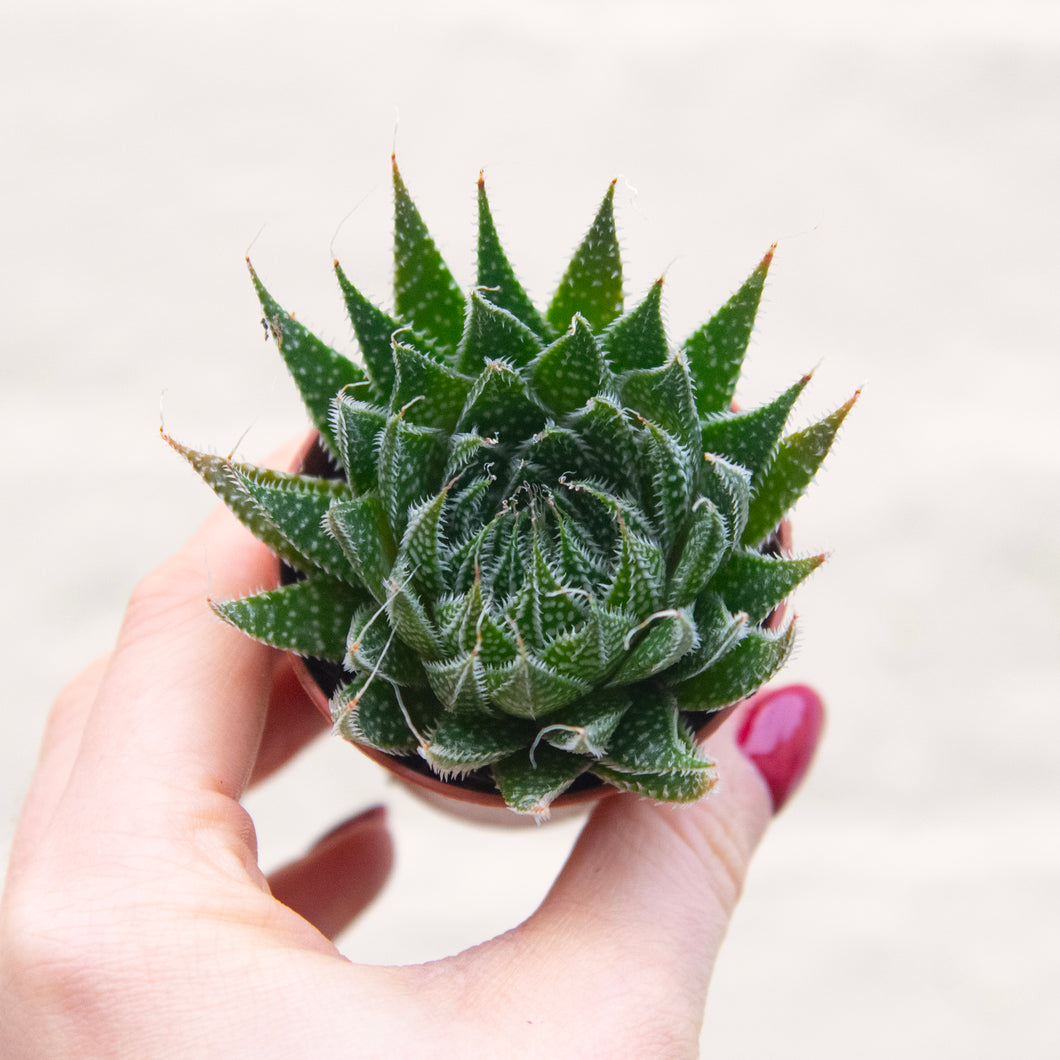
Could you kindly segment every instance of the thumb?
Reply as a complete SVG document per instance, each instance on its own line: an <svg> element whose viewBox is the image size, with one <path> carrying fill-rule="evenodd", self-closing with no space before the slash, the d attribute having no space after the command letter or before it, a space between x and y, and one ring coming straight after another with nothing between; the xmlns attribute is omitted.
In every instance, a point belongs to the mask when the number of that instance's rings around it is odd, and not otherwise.
<svg viewBox="0 0 1060 1060"><path fill-rule="evenodd" d="M376 896L388 879L393 859L392 843L387 829L385 810L381 805L352 818L327 834L303 857L273 873L269 878L270 890L275 898L310 922L327 938L333 939L353 921Z"/></svg>
<svg viewBox="0 0 1060 1060"><path fill-rule="evenodd" d="M754 852L772 816L797 786L813 758L823 719L822 703L812 688L793 686L762 693L743 704L705 745L717 765L719 780L713 794L690 806L657 805L625 794L606 799L591 816L566 866L536 916L540 930L548 923L580 949L613 961L635 992L648 975L653 979L650 995L685 1001L689 1019L700 1019L713 965Z"/></svg>

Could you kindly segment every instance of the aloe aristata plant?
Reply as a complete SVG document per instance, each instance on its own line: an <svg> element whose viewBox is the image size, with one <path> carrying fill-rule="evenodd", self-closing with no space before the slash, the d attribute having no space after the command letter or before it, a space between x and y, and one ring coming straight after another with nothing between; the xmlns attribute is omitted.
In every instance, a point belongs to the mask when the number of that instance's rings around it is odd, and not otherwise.
<svg viewBox="0 0 1060 1060"><path fill-rule="evenodd" d="M334 266L361 354L356 362L330 348L279 306L250 268L267 326L299 389L324 453L319 474L277 472L190 449L168 439L289 572L282 587L214 605L217 614L253 638L309 658L330 689L334 727L348 740L420 763L445 779L495 786L511 810L540 816L569 787L604 784L659 800L690 802L711 789L716 771L692 735L702 719L751 694L783 665L793 647L794 625L768 621L780 603L824 558L781 554L776 528L815 475L854 399L804 430L784 436L785 423L808 375L759 408L733 412L732 401L773 250L712 318L675 348L667 340L661 313L661 279L633 309L624 309L622 268L613 212L613 182L544 313L527 297L499 241L481 176L478 187L478 275L469 295L461 292L422 220L394 163L395 267L393 314L373 304Z"/></svg>

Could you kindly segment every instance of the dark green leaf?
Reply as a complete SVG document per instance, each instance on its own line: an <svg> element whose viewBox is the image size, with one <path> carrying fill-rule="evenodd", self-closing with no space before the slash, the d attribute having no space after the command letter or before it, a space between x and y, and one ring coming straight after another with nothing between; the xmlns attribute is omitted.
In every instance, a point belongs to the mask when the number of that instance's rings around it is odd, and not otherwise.
<svg viewBox="0 0 1060 1060"><path fill-rule="evenodd" d="M740 549L733 552L711 581L711 589L719 593L730 611L742 611L747 613L752 623L760 622L825 560L824 555L798 559L772 558L751 550Z"/></svg>
<svg viewBox="0 0 1060 1060"><path fill-rule="evenodd" d="M794 643L795 628L793 623L779 634L756 631L749 631L735 647L723 654L718 661L696 676L682 683L679 692L683 709L697 711L711 711L736 703L753 693L781 668L789 656Z"/></svg>
<svg viewBox="0 0 1060 1060"><path fill-rule="evenodd" d="M475 769L490 765L529 745L533 738L534 727L519 719L487 715L473 710L461 709L446 712L430 735L423 753L426 760L436 772L444 776L463 775Z"/></svg>
<svg viewBox="0 0 1060 1060"><path fill-rule="evenodd" d="M548 309L547 318L555 333L561 333L567 330L576 313L581 313L595 332L599 332L621 314L623 305L622 266L613 211L615 181L611 182L592 225L573 257Z"/></svg>
<svg viewBox="0 0 1060 1060"><path fill-rule="evenodd" d="M441 712L441 708L426 691L401 690L381 680L366 682L357 680L341 690L332 702L332 718L337 732L350 741L394 754L410 753L418 748L420 735L429 729Z"/></svg>
<svg viewBox="0 0 1060 1060"><path fill-rule="evenodd" d="M247 263L264 315L264 321L278 348L298 389L314 427L320 432L326 448L333 453L338 452L330 421L331 400L346 386L366 382L368 378L363 369L324 343L278 305L262 284L248 259Z"/></svg>
<svg viewBox="0 0 1060 1060"><path fill-rule="evenodd" d="M714 503L705 498L699 498L693 509L687 535L680 556L669 583L669 602L672 606L683 607L695 600L706 586L720 564L730 544L727 539L725 522Z"/></svg>
<svg viewBox="0 0 1060 1060"><path fill-rule="evenodd" d="M849 400L828 416L804 430L789 436L782 441L775 460L756 486L742 540L745 545L755 545L771 532L812 481L832 445L840 426L854 404L860 392L856 392Z"/></svg>
<svg viewBox="0 0 1060 1060"><path fill-rule="evenodd" d="M352 568L377 601L381 603L386 599L385 581L394 563L396 548L382 502L377 494L364 494L351 500L335 502L326 515L327 530L339 544Z"/></svg>
<svg viewBox="0 0 1060 1060"><path fill-rule="evenodd" d="M411 588L409 571L396 565L385 585L387 595L386 602L387 612L392 626L403 641L417 652L427 661L436 660L441 656L439 631L430 617L423 603Z"/></svg>
<svg viewBox="0 0 1060 1060"><path fill-rule="evenodd" d="M718 509L725 521L727 539L731 545L740 541L747 523L750 500L750 472L742 467L710 453L705 453L699 485L703 493Z"/></svg>
<svg viewBox="0 0 1060 1060"><path fill-rule="evenodd" d="M623 716L608 745L607 753L601 764L622 773L658 773L708 771L713 765L694 741L682 721L676 699L652 689L634 695L632 704Z"/></svg>
<svg viewBox="0 0 1060 1060"><path fill-rule="evenodd" d="M619 667L608 677L607 686L620 686L640 681L668 669L689 652L696 645L696 628L691 615L685 611L673 610L658 612L644 620L631 638L631 648Z"/></svg>
<svg viewBox="0 0 1060 1060"><path fill-rule="evenodd" d="M395 266L394 281L395 304L398 315L412 323L415 329L436 339L441 350L454 352L463 332L466 304L464 296L445 263L406 188L394 160L393 179L395 200L394 245Z"/></svg>
<svg viewBox="0 0 1060 1060"><path fill-rule="evenodd" d="M387 412L383 408L357 399L350 391L338 394L333 400L331 419L333 432L337 445L336 456L345 470L350 484L357 493L363 493L377 488L377 463L379 440L387 419Z"/></svg>
<svg viewBox="0 0 1060 1060"><path fill-rule="evenodd" d="M345 655L351 615L366 601L366 594L325 575L315 575L282 587L243 598L219 603L210 601L212 608L220 617L252 638L280 649L339 663Z"/></svg>
<svg viewBox="0 0 1060 1060"><path fill-rule="evenodd" d="M610 325L603 335L602 340L612 367L618 373L636 369L650 369L662 366L667 359L668 344L661 311L661 298L663 281L660 277L652 286L643 301L632 310Z"/></svg>
<svg viewBox="0 0 1060 1060"><path fill-rule="evenodd" d="M501 245L487 199L484 181L480 173L478 184L478 249L477 284L482 290L483 297L511 313L541 338L546 339L550 333L549 328L519 282Z"/></svg>
<svg viewBox="0 0 1060 1060"><path fill-rule="evenodd" d="M698 636L696 647L668 670L665 677L669 684L676 685L704 672L738 644L748 631L748 616L744 613L731 614L717 594L709 591L695 602L694 615Z"/></svg>
<svg viewBox="0 0 1060 1060"><path fill-rule="evenodd" d="M660 425L686 445L700 445L700 425L687 363L683 355L677 354L660 367L631 371L620 379L619 384L622 400L629 409L645 419Z"/></svg>
<svg viewBox="0 0 1060 1060"><path fill-rule="evenodd" d="M507 805L516 812L530 814L540 819L546 819L552 802L569 787L589 766L591 760L583 756L569 754L542 742L536 749L532 759L526 751L520 751L494 764L491 771Z"/></svg>
<svg viewBox="0 0 1060 1060"><path fill-rule="evenodd" d="M406 336L401 332L393 341L393 359L396 366L396 377L391 398L391 413L406 408L405 416L408 422L451 431L456 423L472 385L472 380L423 353L405 341Z"/></svg>
<svg viewBox="0 0 1060 1060"><path fill-rule="evenodd" d="M768 468L774 456L788 415L797 398L812 377L806 375L772 402L750 411L717 413L702 425L701 442L703 451L718 455L745 468L752 473L752 484L756 482L755 477Z"/></svg>
<svg viewBox="0 0 1060 1060"><path fill-rule="evenodd" d="M610 373L601 349L587 322L580 314L575 316L568 331L540 353L530 368L535 390L547 408L555 414L561 415L579 408L599 392L610 378Z"/></svg>
<svg viewBox="0 0 1060 1060"><path fill-rule="evenodd" d="M537 740L543 739L556 748L570 753L598 757L605 753L608 743L631 701L629 693L619 690L602 690L589 695L550 716L550 724L540 729Z"/></svg>
<svg viewBox="0 0 1060 1060"><path fill-rule="evenodd" d="M379 403L386 403L394 382L394 368L391 349L391 337L401 327L401 323L366 299L356 287L348 280L339 263L335 260L334 267L350 320L368 372L373 400Z"/></svg>
<svg viewBox="0 0 1060 1060"><path fill-rule="evenodd" d="M413 588L431 598L437 598L444 590L442 543L443 530L442 517L447 497L447 491L443 490L435 496L410 509L409 520L399 550L399 557L411 572Z"/></svg>
<svg viewBox="0 0 1060 1060"><path fill-rule="evenodd" d="M514 661L502 667L485 667L484 672L485 685L494 704L506 714L524 718L540 718L572 702L588 691L589 686L584 680L562 674L529 653L520 644L520 652Z"/></svg>
<svg viewBox="0 0 1060 1060"><path fill-rule="evenodd" d="M378 467L379 489L389 521L396 535L403 534L411 506L438 492L445 463L448 437L443 430L409 423L402 413L398 412L389 418L381 436Z"/></svg>
<svg viewBox="0 0 1060 1060"><path fill-rule="evenodd" d="M499 360L518 366L527 365L537 357L543 346L541 340L513 314L485 299L483 291L474 290L470 297L469 318L460 343L456 362L462 372L472 375L481 372L484 364Z"/></svg>
<svg viewBox="0 0 1060 1060"><path fill-rule="evenodd" d="M361 672L364 677L370 674L396 685L421 688L427 687L427 679L419 656L394 634L382 609L373 601L353 614L349 627L345 665L352 672Z"/></svg>
<svg viewBox="0 0 1060 1060"><path fill-rule="evenodd" d="M530 393L524 380L515 369L501 361L490 361L474 382L456 427L459 432L475 431L482 435L499 437L504 444L515 444L537 432L545 424L546 414Z"/></svg>
<svg viewBox="0 0 1060 1060"><path fill-rule="evenodd" d="M711 319L688 338L684 345L695 386L697 404L700 414L727 410L731 403L754 323L773 252L772 247L742 287Z"/></svg>

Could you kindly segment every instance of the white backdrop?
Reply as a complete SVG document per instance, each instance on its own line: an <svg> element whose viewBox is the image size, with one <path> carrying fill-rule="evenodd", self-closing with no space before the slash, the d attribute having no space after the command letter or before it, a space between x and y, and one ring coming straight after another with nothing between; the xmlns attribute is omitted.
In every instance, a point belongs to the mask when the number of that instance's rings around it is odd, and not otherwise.
<svg viewBox="0 0 1060 1060"><path fill-rule="evenodd" d="M1060 10L1051 0L760 3L392 0L387 6L336 2L13 3L6 4L0 41L0 326L4 577L0 848L6 851L47 707L58 686L111 641L134 580L187 536L212 503L208 490L157 439L161 394L167 429L187 443L260 457L303 425L298 401L263 333L242 259L247 246L275 295L326 338L351 349L329 256L380 301L389 294L390 149L456 273L471 282L475 178L484 165L500 230L529 288L544 301L614 175L631 298L666 270L668 317L676 340L724 300L774 239L780 244L740 397L754 402L820 365L796 418L801 426L866 384L821 483L797 509L798 544L835 553L797 600L803 640L787 676L816 683L831 708L826 740L809 783L767 837L717 970L704 1033L705 1054L720 1057L1060 1056L1058 894L1060 887L1057 640L1060 593L1060 458L1056 457ZM249 799L267 867L283 862L338 819L381 798L391 805L399 859L389 890L342 944L354 959L409 962L446 954L507 928L535 907L573 840L574 825L506 834L456 824L410 802L351 748L328 740Z"/></svg>

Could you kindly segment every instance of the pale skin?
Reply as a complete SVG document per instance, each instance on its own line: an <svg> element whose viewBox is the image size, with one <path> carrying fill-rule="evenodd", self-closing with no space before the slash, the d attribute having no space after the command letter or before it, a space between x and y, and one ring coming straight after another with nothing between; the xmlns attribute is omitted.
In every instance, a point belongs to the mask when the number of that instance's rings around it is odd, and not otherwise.
<svg viewBox="0 0 1060 1060"><path fill-rule="evenodd" d="M383 813L363 815L267 880L258 867L254 825L238 801L248 786L279 767L325 727L299 688L285 657L221 625L206 607L207 590L224 599L270 583L274 560L226 512L217 511L183 549L142 580L131 599L115 649L72 680L54 705L16 836L0 917L0 1055L6 1058L125 1057L480 1056L695 1057L710 975L752 855L773 814L768 786L734 742L738 715L708 741L725 781L719 793L692 807L660 807L624 794L606 798L590 816L561 874L535 914L510 932L453 957L413 967L369 967L342 957L331 941L376 895L390 871L391 845Z"/></svg>

